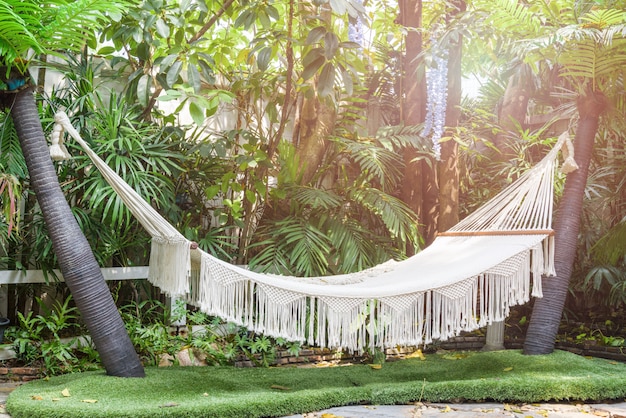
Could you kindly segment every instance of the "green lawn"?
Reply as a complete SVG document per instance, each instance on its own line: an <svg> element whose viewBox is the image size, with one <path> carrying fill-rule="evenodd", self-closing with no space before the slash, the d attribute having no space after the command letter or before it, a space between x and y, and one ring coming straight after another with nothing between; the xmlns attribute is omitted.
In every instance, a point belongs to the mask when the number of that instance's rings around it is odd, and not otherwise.
<svg viewBox="0 0 626 418"><path fill-rule="evenodd" d="M366 365L323 368L259 368L195 367L147 368L145 379L108 377L99 371L59 376L26 384L16 389L7 400L7 409L13 418L30 417L219 417L271 417L313 411L335 406L360 403L383 404L399 404L419 400L435 402L483 401L532 402L563 400L598 401L624 398L626 394L626 363L581 357L561 350L546 356L524 356L518 351L509 351L437 354L427 355L425 361L418 358L386 363L378 370Z"/></svg>

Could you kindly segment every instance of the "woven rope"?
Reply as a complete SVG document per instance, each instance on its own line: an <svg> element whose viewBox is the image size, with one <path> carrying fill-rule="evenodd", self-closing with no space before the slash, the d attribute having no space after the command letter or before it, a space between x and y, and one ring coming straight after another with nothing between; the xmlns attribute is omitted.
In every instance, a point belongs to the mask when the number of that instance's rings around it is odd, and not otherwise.
<svg viewBox="0 0 626 418"><path fill-rule="evenodd" d="M315 278L299 278L260 274L227 263L199 250L190 250L190 243L88 147L70 123L67 115L60 113L56 118L59 127L54 127L52 153L54 157L65 158L66 154L61 148L64 131L76 140L143 226L153 236L149 280L168 294L182 296L205 312L269 335L325 346L360 351L370 348L429 343L435 339L444 339L504 318L512 305L528 302L531 295L541 297L541 276L554 274L554 239L551 234L553 181L557 151L565 144L569 148L569 138L565 134L560 137L557 145L543 160L495 197L424 250L411 258L398 262L391 261L359 273ZM575 164L569 154L567 170Z"/></svg>

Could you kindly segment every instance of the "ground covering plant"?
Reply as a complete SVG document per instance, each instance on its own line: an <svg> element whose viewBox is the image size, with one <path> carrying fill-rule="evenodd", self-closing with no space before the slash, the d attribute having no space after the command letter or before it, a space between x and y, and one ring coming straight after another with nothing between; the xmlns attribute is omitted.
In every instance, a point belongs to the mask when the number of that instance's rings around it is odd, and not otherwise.
<svg viewBox="0 0 626 418"><path fill-rule="evenodd" d="M269 367L274 360L279 349L295 355L299 354L300 342L289 342L282 338L275 339L262 335L195 310L188 310L186 303L175 304L173 312L163 303L156 299L148 298L140 301L132 301L123 305L120 311L132 343L143 364L149 366L179 364L178 352L188 351L190 357L199 359L201 364L212 365L233 365L237 360L246 359L257 367ZM18 324L8 328L5 334L5 346L11 347L15 353L15 359L5 361L5 366L27 366L41 368L41 375L50 376L102 368L98 354L88 335L70 296L62 302L58 301L49 306L39 298L40 314L31 311L26 315L18 313ZM169 324L179 321L184 317L188 325L179 332Z"/></svg>
<svg viewBox="0 0 626 418"><path fill-rule="evenodd" d="M560 351L540 356L524 356L518 351L509 350L494 352L446 352L386 363L380 368L363 365L326 368L234 368L230 367L146 368L146 379L122 379L105 376L103 372L90 372L65 375L28 383L18 388L9 397L6 408L13 418L90 417L245 417L281 416L318 410L334 406L365 403L378 404L401 404L416 401L446 402L463 400L468 401L529 402L565 400L570 401L603 401L622 398L626 395L626 364L584 357Z"/></svg>

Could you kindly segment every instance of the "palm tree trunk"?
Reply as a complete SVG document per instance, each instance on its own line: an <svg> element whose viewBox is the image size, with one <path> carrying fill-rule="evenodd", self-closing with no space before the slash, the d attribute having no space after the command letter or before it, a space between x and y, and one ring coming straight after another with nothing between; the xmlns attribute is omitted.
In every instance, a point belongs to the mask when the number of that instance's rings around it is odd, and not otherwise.
<svg viewBox="0 0 626 418"><path fill-rule="evenodd" d="M86 239L74 217L60 187L55 169L51 160L32 90L28 88L16 94L10 110L30 175L30 182L36 194L58 261L60 269L99 353L107 374L122 377L144 377L143 367L134 348L96 260Z"/></svg>
<svg viewBox="0 0 626 418"><path fill-rule="evenodd" d="M605 107L604 95L597 93L592 93L581 98L578 104L579 120L574 143L575 147L575 156L579 169L571 173L567 176L563 195L559 204L554 227L555 233L555 262L556 276L543 279L543 297L535 300L529 325L526 335L524 347L524 354L550 354L553 350L567 294L575 257L581 220L584 192L588 176L589 167L592 155L595 136L597 132L600 116Z"/></svg>

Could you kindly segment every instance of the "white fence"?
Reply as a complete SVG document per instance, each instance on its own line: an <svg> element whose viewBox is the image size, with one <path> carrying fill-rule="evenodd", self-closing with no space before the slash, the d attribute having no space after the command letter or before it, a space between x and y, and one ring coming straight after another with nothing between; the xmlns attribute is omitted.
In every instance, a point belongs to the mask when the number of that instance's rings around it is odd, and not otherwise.
<svg viewBox="0 0 626 418"><path fill-rule="evenodd" d="M63 277L59 270L53 270L54 275L50 274L47 279L42 270L28 270L24 271L16 270L5 270L0 272L0 316L6 316L8 307L7 304L7 284L30 284L60 282L64 282ZM123 280L146 279L148 275L148 266L138 266L136 267L123 267L101 268L101 270L105 280Z"/></svg>

